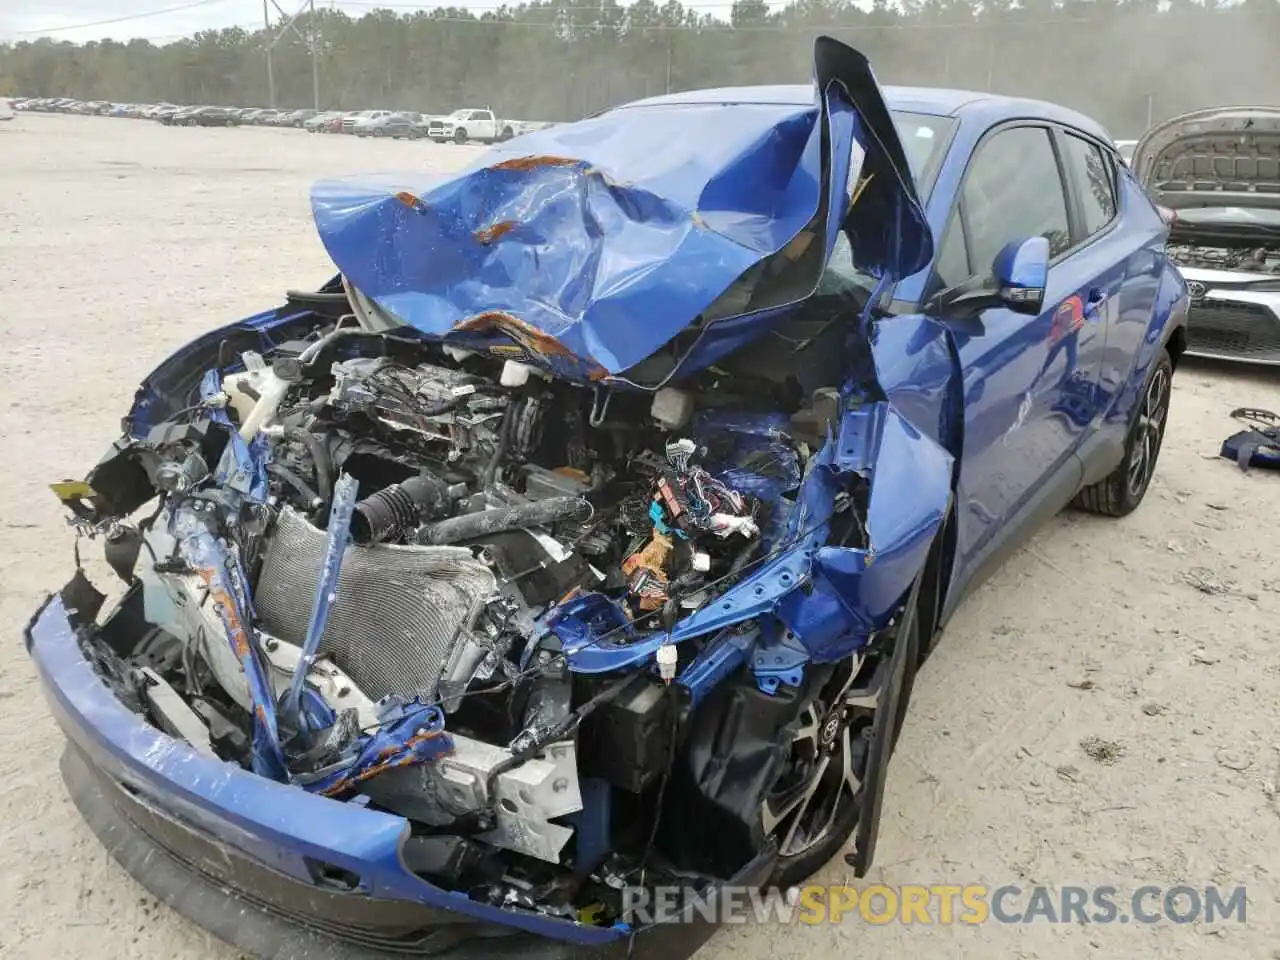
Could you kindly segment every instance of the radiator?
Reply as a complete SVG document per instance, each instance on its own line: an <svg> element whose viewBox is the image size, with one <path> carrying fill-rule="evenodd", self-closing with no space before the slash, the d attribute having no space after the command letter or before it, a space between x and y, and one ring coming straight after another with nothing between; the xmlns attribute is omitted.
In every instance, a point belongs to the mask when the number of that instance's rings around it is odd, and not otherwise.
<svg viewBox="0 0 1280 960"><path fill-rule="evenodd" d="M343 560L337 591L318 650L344 670L366 695L376 700L390 694L434 699L441 670L456 634L474 600L490 596L496 589L494 574L465 548L380 545L347 547ZM296 646L304 643L325 549L325 534L296 512L286 507L279 516L266 547L254 596L256 612L266 632Z"/></svg>

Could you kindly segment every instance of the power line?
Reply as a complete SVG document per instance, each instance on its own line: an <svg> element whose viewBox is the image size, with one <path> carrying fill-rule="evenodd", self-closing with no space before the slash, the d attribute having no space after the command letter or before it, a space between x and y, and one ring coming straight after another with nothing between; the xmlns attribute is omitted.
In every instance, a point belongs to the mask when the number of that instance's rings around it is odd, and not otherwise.
<svg viewBox="0 0 1280 960"><path fill-rule="evenodd" d="M62 26L14 31L18 35L47 34L80 30L169 14L224 2L227 0L195 0L184 4L168 8L143 12L102 20Z"/></svg>

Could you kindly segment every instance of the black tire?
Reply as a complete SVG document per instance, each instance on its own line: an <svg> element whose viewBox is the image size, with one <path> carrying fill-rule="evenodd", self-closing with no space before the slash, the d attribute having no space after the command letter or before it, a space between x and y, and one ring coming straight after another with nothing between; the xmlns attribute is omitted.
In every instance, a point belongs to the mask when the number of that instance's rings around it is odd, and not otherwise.
<svg viewBox="0 0 1280 960"><path fill-rule="evenodd" d="M375 128L373 132L373 136L377 138L381 138L385 135L385 131L381 128Z"/></svg>
<svg viewBox="0 0 1280 960"><path fill-rule="evenodd" d="M468 138L468 133L464 130L457 130L454 137L454 142L459 145L467 144Z"/></svg>
<svg viewBox="0 0 1280 960"><path fill-rule="evenodd" d="M1155 470L1167 423L1173 371L1171 358L1166 348L1161 348L1149 374L1126 441L1123 461L1113 472L1102 480L1081 490L1071 504L1080 510L1111 517L1123 517L1134 511L1144 499Z"/></svg>
<svg viewBox="0 0 1280 960"><path fill-rule="evenodd" d="M503 141L509 140L514 137L514 133L511 127L505 127L502 132L500 138Z"/></svg>
<svg viewBox="0 0 1280 960"><path fill-rule="evenodd" d="M851 864L865 852L868 863L874 851L888 760L896 746L914 684L919 658L919 592L915 589L908 604L909 615L905 616L890 649L873 663L865 661L847 694L876 694L876 704L872 716L845 721L852 735L854 722L862 722L850 752L853 764L863 758L860 790L835 810L835 815L823 838L794 855L779 855L769 883L785 888L799 884L814 874L845 848L851 836L857 831L857 853L846 855ZM822 719L821 729L825 730L830 720Z"/></svg>

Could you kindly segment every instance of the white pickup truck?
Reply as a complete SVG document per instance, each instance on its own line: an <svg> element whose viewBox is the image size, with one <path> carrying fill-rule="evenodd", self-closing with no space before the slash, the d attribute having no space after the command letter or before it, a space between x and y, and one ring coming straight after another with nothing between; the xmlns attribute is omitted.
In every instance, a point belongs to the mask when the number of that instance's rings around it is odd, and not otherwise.
<svg viewBox="0 0 1280 960"><path fill-rule="evenodd" d="M439 141L451 140L459 144L473 141L488 143L507 140L515 136L545 127L550 124L497 118L490 109L462 108L446 116L428 118L427 137Z"/></svg>

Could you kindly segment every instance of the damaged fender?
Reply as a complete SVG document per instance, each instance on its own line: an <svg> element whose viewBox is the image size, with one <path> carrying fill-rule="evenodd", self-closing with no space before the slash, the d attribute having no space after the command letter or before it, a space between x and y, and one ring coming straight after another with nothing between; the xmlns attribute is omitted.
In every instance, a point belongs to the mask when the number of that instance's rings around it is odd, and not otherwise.
<svg viewBox="0 0 1280 960"><path fill-rule="evenodd" d="M840 430L814 459L802 486L784 547L746 581L726 591L716 601L685 618L672 629L618 647L590 639L567 645L566 652L574 672L602 673L637 665L652 657L659 646L723 630L756 618L775 616L799 644L797 661L829 662L845 657L892 621L919 572L950 505L953 457L905 418L886 400L847 411ZM827 544L835 515L850 506L841 502L847 485L857 477L870 478L865 548ZM721 650L715 671L697 661L681 679L719 677L738 660ZM726 648L744 656L750 644L725 639ZM770 642L767 638L755 662L764 667Z"/></svg>

